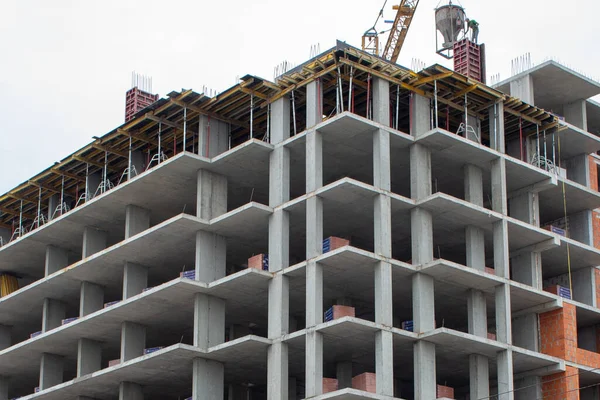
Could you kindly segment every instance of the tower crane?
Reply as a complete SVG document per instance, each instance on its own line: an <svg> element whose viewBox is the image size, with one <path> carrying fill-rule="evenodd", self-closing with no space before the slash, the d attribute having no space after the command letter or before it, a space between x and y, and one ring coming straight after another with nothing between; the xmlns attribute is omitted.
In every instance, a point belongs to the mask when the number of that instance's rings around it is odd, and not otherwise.
<svg viewBox="0 0 600 400"><path fill-rule="evenodd" d="M397 10L397 12L385 46L381 55L385 59L393 63L397 61L400 51L402 47L420 0L401 0L399 5L394 5L392 9ZM383 13L383 7L379 14L375 24L372 28L365 32L362 39L362 46L363 50L368 51L379 56L379 38L375 26Z"/></svg>

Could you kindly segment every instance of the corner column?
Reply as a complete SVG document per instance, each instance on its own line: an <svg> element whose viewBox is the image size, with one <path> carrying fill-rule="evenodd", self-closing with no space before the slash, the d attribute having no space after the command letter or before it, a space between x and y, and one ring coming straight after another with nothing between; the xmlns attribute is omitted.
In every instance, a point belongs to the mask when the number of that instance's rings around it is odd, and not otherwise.
<svg viewBox="0 0 600 400"><path fill-rule="evenodd" d="M42 332L46 332L62 325L62 321L65 317L66 313L65 304L59 301L45 297L43 306L42 325Z"/></svg>
<svg viewBox="0 0 600 400"><path fill-rule="evenodd" d="M87 315L97 311L103 308L104 300L104 289L102 286L89 282L82 282L80 290L80 317L83 317Z"/></svg>
<svg viewBox="0 0 600 400"><path fill-rule="evenodd" d="M219 362L198 358L193 360L192 400L223 400L224 396L224 365Z"/></svg>
<svg viewBox="0 0 600 400"><path fill-rule="evenodd" d="M143 355L146 343L146 327L142 325L128 321L126 321L121 324L121 349L120 362L123 363Z"/></svg>
<svg viewBox="0 0 600 400"><path fill-rule="evenodd" d="M322 83L320 79L316 79L308 84L306 87L306 128L309 129L323 121L323 96Z"/></svg>
<svg viewBox="0 0 600 400"><path fill-rule="evenodd" d="M65 249L50 245L46 246L45 265L45 275L46 277L68 266L69 265L68 258L68 251Z"/></svg>
<svg viewBox="0 0 600 400"><path fill-rule="evenodd" d="M141 207L130 204L126 206L125 236L125 240L129 238L148 229L150 225L150 211Z"/></svg>
<svg viewBox="0 0 600 400"><path fill-rule="evenodd" d="M78 342L77 371L77 377L81 377L88 374L101 370L102 352L102 343L89 339L81 338Z"/></svg>
<svg viewBox="0 0 600 400"><path fill-rule="evenodd" d="M43 353L41 359L40 368L39 387L41 391L57 385L63 383L64 364L64 360L62 356L47 353Z"/></svg>
<svg viewBox="0 0 600 400"><path fill-rule="evenodd" d="M108 241L108 232L89 226L84 228L83 240L82 253L82 258L84 259L106 248Z"/></svg>

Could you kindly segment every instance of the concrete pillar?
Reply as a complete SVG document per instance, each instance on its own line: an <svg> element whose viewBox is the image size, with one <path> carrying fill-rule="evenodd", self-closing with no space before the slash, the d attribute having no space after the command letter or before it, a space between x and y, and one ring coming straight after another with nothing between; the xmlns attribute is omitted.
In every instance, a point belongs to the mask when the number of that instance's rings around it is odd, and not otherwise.
<svg viewBox="0 0 600 400"><path fill-rule="evenodd" d="M223 400L224 396L224 365L215 361L196 358L193 362L192 395L192 400Z"/></svg>
<svg viewBox="0 0 600 400"><path fill-rule="evenodd" d="M131 204L126 206L125 238L127 239L133 236L146 230L150 227L150 211L141 207L140 207Z"/></svg>
<svg viewBox="0 0 600 400"><path fill-rule="evenodd" d="M66 313L65 304L59 301L45 297L43 306L42 327L42 332L46 332L55 328L61 326L63 318L65 320Z"/></svg>
<svg viewBox="0 0 600 400"><path fill-rule="evenodd" d="M269 191L269 202L270 206L274 207L288 201L290 197L290 154L289 149L282 147L277 147L270 155Z"/></svg>
<svg viewBox="0 0 600 400"><path fill-rule="evenodd" d="M522 101L531 105L535 105L534 98L534 87L532 75L528 74L521 78L514 80L510 82L510 92L511 96L521 99Z"/></svg>
<svg viewBox="0 0 600 400"><path fill-rule="evenodd" d="M208 283L215 281L226 276L226 238L211 232L198 231L196 235L195 271L196 275L196 280Z"/></svg>
<svg viewBox="0 0 600 400"><path fill-rule="evenodd" d="M493 149L501 153L505 153L505 149L504 108L504 102L499 102L489 108L489 117L490 147Z"/></svg>
<svg viewBox="0 0 600 400"><path fill-rule="evenodd" d="M322 333L318 332L313 329L309 329L306 334L306 348L305 373L306 377L305 390L305 397L307 398L320 395L322 394L323 386L323 337Z"/></svg>
<svg viewBox="0 0 600 400"><path fill-rule="evenodd" d="M84 228L83 240L82 253L82 259L86 258L106 248L108 240L108 232L89 226Z"/></svg>
<svg viewBox="0 0 600 400"><path fill-rule="evenodd" d="M418 143L416 143L410 147L410 163L411 185L411 198L417 200L432 195L431 157L430 149Z"/></svg>
<svg viewBox="0 0 600 400"><path fill-rule="evenodd" d="M508 214L506 170L506 160L502 158L492 161L491 180L492 202L492 209L497 212L506 215Z"/></svg>
<svg viewBox="0 0 600 400"><path fill-rule="evenodd" d="M593 228L593 212L590 210L586 210L581 212L573 214L569 216L569 237L580 242L588 245L594 247Z"/></svg>
<svg viewBox="0 0 600 400"><path fill-rule="evenodd" d="M415 265L425 264L429 262L433 261L433 221L431 213L426 210L418 208L411 209L411 231L412 239L411 243L412 249L412 264Z"/></svg>
<svg viewBox="0 0 600 400"><path fill-rule="evenodd" d="M512 343L511 307L510 300L510 286L503 284L496 287L495 294L496 308L495 306L496 314L496 334L497 340L508 344Z"/></svg>
<svg viewBox="0 0 600 400"><path fill-rule="evenodd" d="M224 300L201 293L196 293L194 301L194 323L193 342L194 346L199 347L203 349L207 349L213 346L224 343L225 339L225 309L226 305Z"/></svg>
<svg viewBox="0 0 600 400"><path fill-rule="evenodd" d="M7 377L1 376L0 377L0 400L9 400L9 380Z"/></svg>
<svg viewBox="0 0 600 400"><path fill-rule="evenodd" d="M542 290L543 286L541 254L538 252L530 252L528 251L511 258L512 266L512 280L529 285L537 289Z"/></svg>
<svg viewBox="0 0 600 400"><path fill-rule="evenodd" d="M468 320L468 325L469 333L480 337L487 338L488 329L487 324L487 315L486 298L484 293L478 290L470 289L467 296Z"/></svg>
<svg viewBox="0 0 600 400"><path fill-rule="evenodd" d="M481 125L480 120L476 117L472 115L468 115L467 118L466 124L469 129L466 130L464 136L467 139L481 144Z"/></svg>
<svg viewBox="0 0 600 400"><path fill-rule="evenodd" d="M103 174L101 170L91 174L87 177L86 184L86 189L87 191L90 199L95 195L103 178ZM99 190L97 194L100 194Z"/></svg>
<svg viewBox="0 0 600 400"><path fill-rule="evenodd" d="M125 262L123 280L123 300L130 298L143 292L144 289L148 287L148 268L141 265L129 262Z"/></svg>
<svg viewBox="0 0 600 400"><path fill-rule="evenodd" d="M83 317L87 315L97 311L103 308L104 300L104 289L102 286L89 282L82 282L80 290L80 317Z"/></svg>
<svg viewBox="0 0 600 400"><path fill-rule="evenodd" d="M391 191L391 169L390 132L380 129L373 133L373 169L374 173L373 180L373 186L387 191Z"/></svg>
<svg viewBox="0 0 600 400"><path fill-rule="evenodd" d="M323 149L322 134L317 131L309 131L306 137L306 193L310 193L323 186L323 157L322 153Z"/></svg>
<svg viewBox="0 0 600 400"><path fill-rule="evenodd" d="M414 332L421 333L435 329L435 307L434 284L434 279L430 276L421 273L413 274L412 281L412 292L413 318Z"/></svg>
<svg viewBox="0 0 600 400"><path fill-rule="evenodd" d="M218 120L205 115L199 115L199 133L198 154L205 157L211 158L221 154L229 149L229 139L230 127L229 123Z"/></svg>
<svg viewBox="0 0 600 400"><path fill-rule="evenodd" d="M133 179L136 176L144 172L146 168L146 158L142 150L134 150L131 154L131 160L132 170L135 169L135 172L131 170L127 180Z"/></svg>
<svg viewBox="0 0 600 400"><path fill-rule="evenodd" d="M120 382L119 389L119 400L144 400L143 391L141 385L132 382L128 382L122 381L124 382Z"/></svg>
<svg viewBox="0 0 600 400"><path fill-rule="evenodd" d="M270 128L271 135L270 140L271 144L277 144L282 142L290 137L290 113L291 109L290 104L290 99L287 95L271 103Z"/></svg>
<svg viewBox="0 0 600 400"><path fill-rule="evenodd" d="M288 380L288 400L296 400L297 398L297 381L295 377L290 377ZM271 399L272 397L268 397L268 399ZM277 398L278 397L273 397L275 398Z"/></svg>
<svg viewBox="0 0 600 400"><path fill-rule="evenodd" d="M510 216L517 219L535 226L540 226L539 213L539 197L537 193L527 192L511 198L509 202L509 210Z"/></svg>
<svg viewBox="0 0 600 400"><path fill-rule="evenodd" d="M48 202L47 219L49 221L53 219L53 215L56 209L60 203L60 198L61 198L60 194L54 194L48 198ZM60 217L60 214L55 215Z"/></svg>
<svg viewBox="0 0 600 400"><path fill-rule="evenodd" d="M352 386L352 380L353 376L352 367L352 361L340 361L336 363L336 378L338 381L338 389L351 388Z"/></svg>
<svg viewBox="0 0 600 400"><path fill-rule="evenodd" d="M414 386L415 400L428 400L437 398L436 391L436 365L435 344L423 340L419 340L414 345Z"/></svg>
<svg viewBox="0 0 600 400"><path fill-rule="evenodd" d="M323 267L319 264L313 261L309 261L306 267L306 328L313 327L323 322Z"/></svg>
<svg viewBox="0 0 600 400"><path fill-rule="evenodd" d="M567 169L567 177L568 179L587 187L590 187L590 162L588 154L581 154L566 160L564 167Z"/></svg>
<svg viewBox="0 0 600 400"><path fill-rule="evenodd" d="M593 307L597 307L596 296L596 267L590 267L575 271L571 274L573 291L572 296L574 300L589 305Z"/></svg>
<svg viewBox="0 0 600 400"><path fill-rule="evenodd" d="M46 246L45 265L45 275L46 277L68 266L69 265L68 256L68 251L65 249L50 245Z"/></svg>
<svg viewBox="0 0 600 400"><path fill-rule="evenodd" d="M322 83L320 79L310 82L306 87L306 128L309 129L323 121L323 100Z"/></svg>
<svg viewBox="0 0 600 400"><path fill-rule="evenodd" d="M238 384L228 384L228 393L227 400L247 400L251 398L251 389L245 386Z"/></svg>
<svg viewBox="0 0 600 400"><path fill-rule="evenodd" d="M39 386L40 390L44 390L57 385L63 383L64 364L64 360L62 356L47 353L43 353L41 359L40 367Z"/></svg>
<svg viewBox="0 0 600 400"><path fill-rule="evenodd" d="M563 108L563 112L566 122L579 128L587 132L587 113L586 100L584 99L582 100L578 100L569 104L565 104Z"/></svg>
<svg viewBox="0 0 600 400"><path fill-rule="evenodd" d="M494 223L493 226L493 245L494 267L496 275L505 278L510 278L509 261L508 232L508 224L506 220L502 220Z"/></svg>
<svg viewBox="0 0 600 400"><path fill-rule="evenodd" d="M281 342L274 342L267 350L267 380L268 378L267 395L267 399L283 399L292 389L295 394L295 386L289 386L288 345Z"/></svg>
<svg viewBox="0 0 600 400"><path fill-rule="evenodd" d="M307 261L322 254L323 230L323 206L321 197L314 196L307 199L306 202L306 209L307 213L306 218L306 255Z"/></svg>
<svg viewBox="0 0 600 400"><path fill-rule="evenodd" d="M383 79L375 77L372 82L373 88L373 121L386 126L390 126L390 86L389 82Z"/></svg>
<svg viewBox="0 0 600 400"><path fill-rule="evenodd" d="M121 324L121 350L120 362L123 363L135 358L142 356L146 345L146 327L142 325L128 321L126 321Z"/></svg>
<svg viewBox="0 0 600 400"><path fill-rule="evenodd" d="M12 339L11 330L10 326L0 325L0 351L12 346ZM0 400L2 400L1 396L0 395Z"/></svg>
<svg viewBox="0 0 600 400"><path fill-rule="evenodd" d="M514 382L514 390L515 388L514 397L515 400L522 400L541 399L543 398L541 377L537 376L529 376L518 380ZM582 396L581 400L585 399ZM597 397L592 399L594 400L598 398Z"/></svg>
<svg viewBox="0 0 600 400"><path fill-rule="evenodd" d="M77 377L81 377L88 374L98 371L102 368L101 364L102 360L102 343L89 339L81 338L78 342L77 369Z"/></svg>
<svg viewBox="0 0 600 400"><path fill-rule="evenodd" d="M531 314L522 315L511 320L512 332L512 343L516 346L537 352L539 351L539 329L538 314L534 313L529 313Z"/></svg>
<svg viewBox="0 0 600 400"><path fill-rule="evenodd" d="M485 231L481 228L473 226L468 226L465 228L466 248L466 265L477 270L484 271L486 266L485 259Z"/></svg>
<svg viewBox="0 0 600 400"><path fill-rule="evenodd" d="M464 173L464 184L465 200L475 205L482 207L484 206L483 185L483 173L482 169L472 164L468 164L463 167Z"/></svg>
<svg viewBox="0 0 600 400"><path fill-rule="evenodd" d="M202 169L197 172L197 206L196 211L198 217L207 220L215 218L227 212L227 200L228 196L227 189L227 177Z"/></svg>
<svg viewBox="0 0 600 400"><path fill-rule="evenodd" d="M430 100L427 98L419 95L415 93L411 93L410 104L410 118L411 122L410 133L414 138L431 130L431 109Z"/></svg>
<svg viewBox="0 0 600 400"><path fill-rule="evenodd" d="M6 244L10 241L11 235L12 234L10 229L6 228L0 227L0 247Z"/></svg>
<svg viewBox="0 0 600 400"><path fill-rule="evenodd" d="M497 353L497 373L498 383L497 387L498 393L497 400L514 400L513 368L513 361L512 350L505 350Z"/></svg>
<svg viewBox="0 0 600 400"><path fill-rule="evenodd" d="M392 332L385 330L378 330L375 335L375 350L376 372L376 390L379 395L388 396L394 396L394 374L393 345L393 336Z"/></svg>
<svg viewBox="0 0 600 400"><path fill-rule="evenodd" d="M469 357L470 383L470 399L487 399L489 396L489 361L487 357L476 354L471 354Z"/></svg>

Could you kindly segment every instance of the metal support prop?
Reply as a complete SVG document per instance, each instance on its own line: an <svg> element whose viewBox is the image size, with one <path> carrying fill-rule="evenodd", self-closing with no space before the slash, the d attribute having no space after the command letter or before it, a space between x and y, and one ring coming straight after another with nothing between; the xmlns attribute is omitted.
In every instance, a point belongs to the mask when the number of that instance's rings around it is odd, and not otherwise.
<svg viewBox="0 0 600 400"><path fill-rule="evenodd" d="M159 122L158 133L158 149L157 149L159 157L158 162L159 165L161 162L161 142L162 126L162 122Z"/></svg>
<svg viewBox="0 0 600 400"><path fill-rule="evenodd" d="M437 80L434 80L434 93L435 113L435 128L438 128L439 126L438 115L438 97Z"/></svg>
<svg viewBox="0 0 600 400"><path fill-rule="evenodd" d="M253 136L253 118L254 102L254 98L253 94L251 94L250 103L250 137L252 140Z"/></svg>
<svg viewBox="0 0 600 400"><path fill-rule="evenodd" d="M340 110L337 112L342 112L344 111L344 107L343 102L344 104L343 93L343 87L341 75L341 71L339 65L338 67L338 82L339 86L338 87L340 99L339 104Z"/></svg>
<svg viewBox="0 0 600 400"><path fill-rule="evenodd" d="M547 159L548 161L547 155L547 151L546 134L546 130L543 131L544 150L544 156L545 160L546 170L548 170Z"/></svg>
<svg viewBox="0 0 600 400"><path fill-rule="evenodd" d="M85 201L87 202L89 199L89 165L90 164L86 163L86 170L85 189Z"/></svg>
<svg viewBox="0 0 600 400"><path fill-rule="evenodd" d="M61 213L60 214L62 217L64 210L64 203L65 205L64 198L64 191L65 177L66 176L62 175L61 187L60 206ZM52 211L53 213L56 211Z"/></svg>
<svg viewBox="0 0 600 400"><path fill-rule="evenodd" d="M297 133L296 114L295 99L295 95L293 89L291 92L292 109L293 125L294 133L294 137Z"/></svg>
<svg viewBox="0 0 600 400"><path fill-rule="evenodd" d="M38 203L36 220L37 224L37 228L39 228L40 224L41 214L41 207L42 189L40 185L38 192Z"/></svg>
<svg viewBox="0 0 600 400"><path fill-rule="evenodd" d="M494 140L495 146L495 150L498 150L499 146L498 145L498 133L497 135L498 127L498 103L494 103L494 136L495 142Z"/></svg>
<svg viewBox="0 0 600 400"><path fill-rule="evenodd" d="M520 116L519 119L519 135L520 153L520 160L523 161L523 138L522 122L522 118Z"/></svg>
<svg viewBox="0 0 600 400"><path fill-rule="evenodd" d="M369 72L367 79L367 94L366 111L366 115L367 119L371 119L371 109L370 105L371 89L371 75Z"/></svg>
<svg viewBox="0 0 600 400"><path fill-rule="evenodd" d="M352 110L352 106L353 90L353 66L351 66L350 69L349 89L348 108L347 108L349 111Z"/></svg>
<svg viewBox="0 0 600 400"><path fill-rule="evenodd" d="M107 171L108 157L108 153L109 152L105 151L104 170L104 179L102 185L102 191L100 192L104 193L107 189L106 185L107 179Z"/></svg>
<svg viewBox="0 0 600 400"><path fill-rule="evenodd" d="M22 236L23 216L23 200L20 200L20 204L19 221L19 237Z"/></svg>
<svg viewBox="0 0 600 400"><path fill-rule="evenodd" d="M464 115L465 121L464 119L465 126L465 130L469 129L468 128L468 102L468 96L466 93L464 96L464 109L465 117Z"/></svg>
<svg viewBox="0 0 600 400"><path fill-rule="evenodd" d="M556 166L559 164L556 162L555 145L555 134L553 131L552 138L552 153L554 166ZM558 173L557 169L556 172Z"/></svg>
<svg viewBox="0 0 600 400"><path fill-rule="evenodd" d="M183 130L183 150L184 152L186 151L186 147L187 129L187 109L185 106L184 111Z"/></svg>
<svg viewBox="0 0 600 400"><path fill-rule="evenodd" d="M541 165L540 154L540 136L539 127L540 126L536 125L537 132L536 139L536 145L537 159L538 169Z"/></svg>
<svg viewBox="0 0 600 400"><path fill-rule="evenodd" d="M399 130L399 109L400 91L400 85L397 85L396 104L395 126L395 130Z"/></svg>
<svg viewBox="0 0 600 400"><path fill-rule="evenodd" d="M271 104L269 103L267 107L267 124L265 137L267 139L262 141L266 141L270 142L270 128L271 110Z"/></svg>
<svg viewBox="0 0 600 400"><path fill-rule="evenodd" d="M133 177L131 176L132 166L132 139L131 135L129 135L129 139L128 158L127 176L127 180L129 180Z"/></svg>

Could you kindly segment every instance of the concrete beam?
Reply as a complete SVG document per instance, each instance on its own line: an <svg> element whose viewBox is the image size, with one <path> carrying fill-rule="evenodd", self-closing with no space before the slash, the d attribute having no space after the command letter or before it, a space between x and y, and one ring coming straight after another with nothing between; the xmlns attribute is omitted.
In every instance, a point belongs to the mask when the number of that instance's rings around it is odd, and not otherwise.
<svg viewBox="0 0 600 400"><path fill-rule="evenodd" d="M83 317L87 315L97 311L103 308L104 300L104 289L102 286L89 282L82 282L80 292L80 317Z"/></svg>
<svg viewBox="0 0 600 400"><path fill-rule="evenodd" d="M82 259L86 258L94 254L107 248L108 238L108 232L89 226L84 228L83 240L82 253Z"/></svg>
<svg viewBox="0 0 600 400"><path fill-rule="evenodd" d="M204 294L196 293L194 303L194 323L193 342L195 346L205 349L225 342L225 310L226 304L224 300Z"/></svg>
<svg viewBox="0 0 600 400"><path fill-rule="evenodd" d="M146 345L146 327L142 325L128 321L126 321L121 324L121 350L120 362L123 363L132 359L142 356Z"/></svg>
<svg viewBox="0 0 600 400"><path fill-rule="evenodd" d="M196 358L193 362L192 393L192 400L223 400L224 396L224 365L215 361Z"/></svg>
<svg viewBox="0 0 600 400"><path fill-rule="evenodd" d="M45 265L45 275L46 277L68 266L69 264L68 255L68 251L65 249L50 245L46 246Z"/></svg>
<svg viewBox="0 0 600 400"><path fill-rule="evenodd" d="M197 198L196 211L198 217L207 220L215 218L227 212L227 201L228 197L227 188L227 177L202 169L197 172Z"/></svg>
<svg viewBox="0 0 600 400"><path fill-rule="evenodd" d="M130 204L126 206L125 236L125 240L133 236L146 230L150 227L150 210L145 209L141 207Z"/></svg>
<svg viewBox="0 0 600 400"><path fill-rule="evenodd" d="M207 283L217 280L226 276L226 238L211 232L198 231L196 235L195 271L196 275L196 280Z"/></svg>
<svg viewBox="0 0 600 400"><path fill-rule="evenodd" d="M123 300L130 298L143 292L144 289L148 287L148 268L138 264L130 262L125 262L123 280Z"/></svg>
<svg viewBox="0 0 600 400"><path fill-rule="evenodd" d="M119 400L143 400L144 398L142 387L141 385L131 382L120 382L119 387Z"/></svg>
<svg viewBox="0 0 600 400"><path fill-rule="evenodd" d="M53 299L45 298L43 306L42 325L42 332L46 332L55 328L61 326L62 322L66 315L66 309L65 304L59 301Z"/></svg>
<svg viewBox="0 0 600 400"><path fill-rule="evenodd" d="M323 121L323 98L322 83L320 79L316 79L316 80L309 83L306 87L306 128L309 129Z"/></svg>
<svg viewBox="0 0 600 400"><path fill-rule="evenodd" d="M77 367L77 377L81 377L88 374L98 371L102 368L101 364L102 360L102 343L89 339L81 338L78 342Z"/></svg>
<svg viewBox="0 0 600 400"><path fill-rule="evenodd" d="M63 383L64 363L64 357L47 353L43 353L41 359L40 366L39 387L41 391Z"/></svg>

